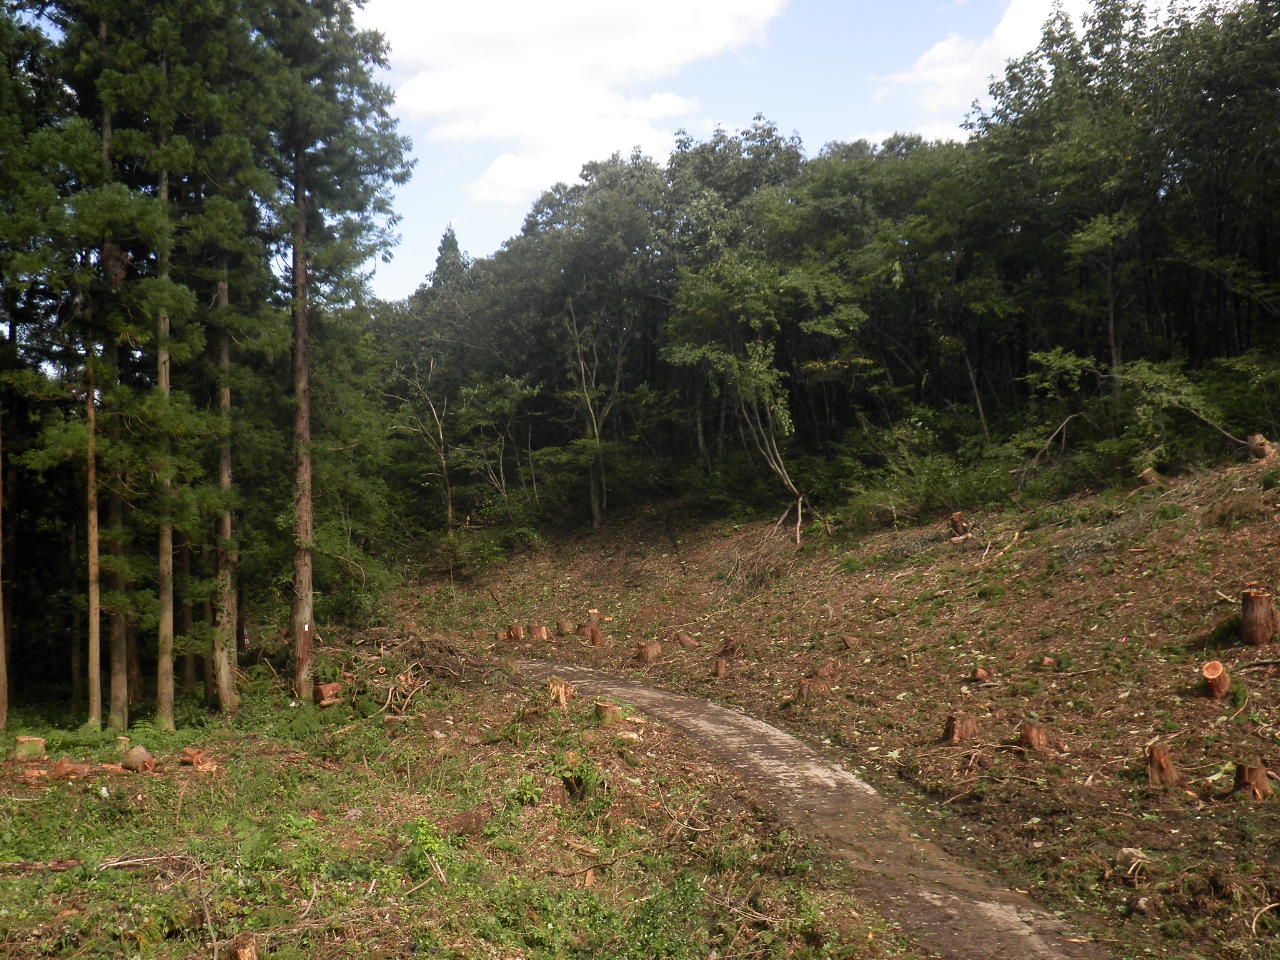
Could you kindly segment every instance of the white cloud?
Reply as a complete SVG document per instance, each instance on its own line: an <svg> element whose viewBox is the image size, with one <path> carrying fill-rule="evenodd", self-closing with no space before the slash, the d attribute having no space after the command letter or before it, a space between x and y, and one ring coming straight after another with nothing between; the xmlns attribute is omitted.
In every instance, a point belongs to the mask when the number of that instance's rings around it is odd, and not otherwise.
<svg viewBox="0 0 1280 960"><path fill-rule="evenodd" d="M455 143L491 142L501 152L467 189L474 201L521 206L554 181L573 179L584 162L636 147L660 157L670 149L674 127L695 124L699 102L672 92L635 95L630 88L669 78L688 64L763 40L763 31L788 0L625 0L474 0L470 3L424 3L419 0L370 0L360 15L363 24L380 30L389 38L399 112L412 125L423 124L430 140Z"/></svg>
<svg viewBox="0 0 1280 960"><path fill-rule="evenodd" d="M910 69L881 79L884 84L876 93L880 99L902 89L910 93L918 109L928 118L921 125L954 125L968 110L974 98L986 92L989 77L1002 75L1006 61L1022 56L1038 44L1043 26L1053 12L1053 0L1008 0L998 23L987 36L973 37L951 33L922 53ZM1088 0L1063 0L1063 9L1077 26L1090 5Z"/></svg>

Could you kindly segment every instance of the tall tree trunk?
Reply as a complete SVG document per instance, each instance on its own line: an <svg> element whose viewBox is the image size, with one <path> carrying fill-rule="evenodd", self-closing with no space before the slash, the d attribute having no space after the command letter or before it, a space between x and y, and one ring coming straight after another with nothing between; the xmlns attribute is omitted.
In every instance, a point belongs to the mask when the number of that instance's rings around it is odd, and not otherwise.
<svg viewBox="0 0 1280 960"><path fill-rule="evenodd" d="M236 557L233 539L232 488L231 386L230 353L231 334L228 327L229 291L227 259L224 254L221 263L217 291L217 305L222 321L219 333L219 409L221 434L219 452L219 486L221 497L217 545L216 606L217 611L211 651L219 706L224 713L234 712L239 706L233 667L236 649L236 630L238 619L234 571Z"/></svg>
<svg viewBox="0 0 1280 960"><path fill-rule="evenodd" d="M158 595L159 617L157 628L157 687L156 724L162 730L175 730L173 660L174 638L174 587L172 503L172 480L169 474L171 443L166 424L161 431L162 463L161 467L160 516L158 527ZM171 393L170 317L164 308L157 319L157 383L166 417ZM159 199L161 207L167 215L169 198L169 179L167 170L161 170L159 186ZM162 251L158 259L158 276L162 283L168 281L170 274L170 259L168 251Z"/></svg>
<svg viewBox="0 0 1280 960"><path fill-rule="evenodd" d="M110 700L107 726L118 731L126 731L128 724L128 653L127 620L122 604L124 599L124 577L120 568L124 559L122 538L124 521L123 499L117 490L108 494L108 525L111 531L109 550L113 560L109 576L110 587L114 595L109 617Z"/></svg>
<svg viewBox="0 0 1280 960"><path fill-rule="evenodd" d="M189 536L183 536L179 553L183 576L183 586L181 609L181 633L185 640L185 651L183 659L183 677L182 692L186 695L192 695L196 692L197 682L197 656L192 645L194 634L194 608L191 593L192 569L192 550Z"/></svg>
<svg viewBox="0 0 1280 960"><path fill-rule="evenodd" d="M293 253L295 337L294 378L296 410L295 431L296 469L295 498L295 564L291 618L291 627L295 656L294 686L297 697L304 702L311 701L313 690L313 650L314 628L312 547L314 539L314 518L313 513L308 335L308 315L307 186L305 153L300 151L295 158L295 202L297 219L294 230Z"/></svg>
<svg viewBox="0 0 1280 960"><path fill-rule="evenodd" d="M9 657L7 624L4 617L0 617L0 730L6 729L9 709L9 691L8 668ZM2 481L0 483L0 545L4 544L3 533L4 490ZM3 447L3 417L0 415L0 463L2 463ZM0 583L3 583L3 551L0 547Z"/></svg>
<svg viewBox="0 0 1280 960"><path fill-rule="evenodd" d="M87 400L86 405L87 445L86 451L87 473L86 495L87 543L87 593L88 639L87 658L88 714L87 725L95 731L102 727L101 635L101 575L99 553L100 540L96 444L96 387L93 369L93 351L90 345L86 351Z"/></svg>

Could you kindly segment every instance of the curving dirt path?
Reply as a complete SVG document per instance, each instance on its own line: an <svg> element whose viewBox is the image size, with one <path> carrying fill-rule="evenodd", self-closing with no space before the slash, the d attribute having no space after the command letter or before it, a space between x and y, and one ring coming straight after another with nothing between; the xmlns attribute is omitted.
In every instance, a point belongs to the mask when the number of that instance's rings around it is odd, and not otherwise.
<svg viewBox="0 0 1280 960"><path fill-rule="evenodd" d="M793 736L738 711L703 700L655 688L587 668L520 659L513 664L519 672L534 678L562 677L587 695L614 697L684 732L715 758L751 779L780 819L825 844L832 853L849 861L858 872L858 891L930 949L957 960L1102 960L1110 955L1026 897L996 885L992 879L956 861L931 842L914 835L912 824L869 785L824 758Z"/></svg>

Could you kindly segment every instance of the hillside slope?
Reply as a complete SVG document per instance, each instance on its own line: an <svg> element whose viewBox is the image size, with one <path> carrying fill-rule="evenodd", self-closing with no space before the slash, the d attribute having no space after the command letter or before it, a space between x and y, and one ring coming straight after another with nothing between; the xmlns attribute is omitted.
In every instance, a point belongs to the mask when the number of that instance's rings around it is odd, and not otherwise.
<svg viewBox="0 0 1280 960"><path fill-rule="evenodd" d="M1280 469L1252 464L1149 486L1042 505L1039 509L975 517L972 537L953 543L945 522L883 531L852 542L828 541L812 530L798 550L790 532L767 522L689 527L657 509L601 536L551 544L503 563L478 584L430 587L418 598L414 616L434 627L467 627L475 645L497 656L530 656L595 666L736 705L800 734L909 807L921 825L955 855L998 872L1007 882L1100 932L1122 957L1280 957L1280 801L1232 790L1236 762L1280 770L1280 646L1243 646L1236 618L1242 588L1280 583ZM500 635L507 625L583 620L598 608L606 640L596 647L578 634L513 644ZM1167 747L1183 781L1174 787L1149 787L1145 757L1151 745ZM1225 700L1207 697L1199 669L1209 659L1224 662L1235 684ZM977 734L954 746L940 739L953 714L973 719ZM650 667L635 661L636 643L659 639L663 652ZM1043 751L1018 745L1028 722L1046 734ZM677 631L687 632L694 650L671 642ZM977 666L991 677L974 683Z"/></svg>

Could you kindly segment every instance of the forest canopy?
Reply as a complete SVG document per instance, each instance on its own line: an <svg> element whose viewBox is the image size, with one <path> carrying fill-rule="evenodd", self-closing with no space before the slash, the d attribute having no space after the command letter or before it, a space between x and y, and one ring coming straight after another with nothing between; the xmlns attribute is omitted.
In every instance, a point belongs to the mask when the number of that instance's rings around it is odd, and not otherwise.
<svg viewBox="0 0 1280 960"><path fill-rule="evenodd" d="M450 229L420 290L401 303L374 302L365 289L367 262L395 240L391 189L410 174L389 91L377 81L386 43L355 26L350 0L131 4L9 2L0 16L0 310L3 323L3 627L10 674L35 698L31 675L71 689L80 716L123 729L140 697L163 726L175 724L175 685L195 693L203 660L214 700L233 710L236 649L292 650L296 691L309 695L315 628L376 618L380 594L425 563L460 575L550 531L603 526L616 513L670 500L697 515L791 511L836 529L1100 486L1231 454L1250 435L1280 433L1280 223L1280 11L1268 1L1201 7L1155 16L1130 0L1098 0L1081 25L1055 13L1036 48L1008 65L958 143L897 134L881 143L832 143L813 153L767 118L699 140L682 133L667 159L622 154L585 165L577 182L549 187L498 253L473 260ZM105 712L97 677L110 679Z"/></svg>

